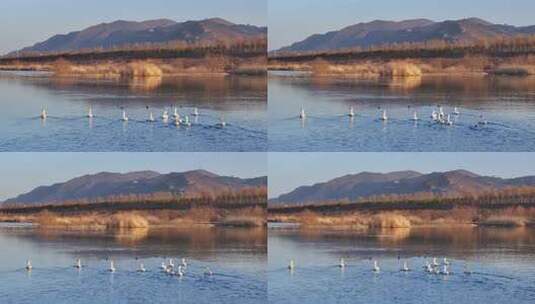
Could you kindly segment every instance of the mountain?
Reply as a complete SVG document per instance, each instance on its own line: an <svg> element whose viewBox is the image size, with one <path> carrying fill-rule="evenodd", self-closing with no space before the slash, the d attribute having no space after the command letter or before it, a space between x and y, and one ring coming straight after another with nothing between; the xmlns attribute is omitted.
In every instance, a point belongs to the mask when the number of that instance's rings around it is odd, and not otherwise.
<svg viewBox="0 0 535 304"><path fill-rule="evenodd" d="M337 31L333 31L323 34L316 34L309 37L304 40L282 48L278 51L290 52L321 51L357 47L367 47L386 44L410 42L422 42L434 40L443 40L451 42L458 41L474 42L480 39L502 36L512 36L526 34L535 34L535 26L517 27L509 25L495 24L476 18L450 20L439 22L423 19L406 20L397 22L393 21L376 20L368 23L360 23L346 27Z"/></svg>
<svg viewBox="0 0 535 304"><path fill-rule="evenodd" d="M198 21L188 21L180 23L166 19L162 19L139 22L121 20L109 23L104 23L66 34L56 35L45 41L36 44L30 47L23 48L20 52L44 52L73 51L88 48L106 48L143 43L162 43L174 41L189 43L197 42L206 43L221 41L231 41L252 38L261 38L267 35L267 28L248 25L235 24L220 18L212 18Z"/></svg>
<svg viewBox="0 0 535 304"><path fill-rule="evenodd" d="M445 172L436 172L428 174L423 174L412 171L405 171L386 173L373 173L365 172L336 178L330 181L309 186L303 186L270 201L270 204L278 204L305 203L348 199L353 200L379 195L429 193L448 195L453 195L465 193L476 193L511 186L535 186L535 176L506 179L495 177L481 176L465 170L456 170Z"/></svg>
<svg viewBox="0 0 535 304"><path fill-rule="evenodd" d="M102 172L97 174L81 176L62 183L58 183L50 186L40 186L29 192L7 200L3 203L8 205L27 204L59 203L72 200L104 198L117 195L140 194L147 194L159 192L167 192L180 193L188 196L203 193L219 193L230 190L234 191L247 188L260 187L266 187L268 178L264 177L245 179L235 177L221 176L202 170L177 173L161 174L151 171L144 171L121 174L117 173Z"/></svg>

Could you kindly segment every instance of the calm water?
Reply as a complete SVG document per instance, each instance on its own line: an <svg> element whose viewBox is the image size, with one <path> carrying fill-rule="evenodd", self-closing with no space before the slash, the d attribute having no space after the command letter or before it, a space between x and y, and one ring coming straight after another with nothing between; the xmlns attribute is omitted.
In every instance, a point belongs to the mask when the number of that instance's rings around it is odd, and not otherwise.
<svg viewBox="0 0 535 304"><path fill-rule="evenodd" d="M205 228L182 230L139 230L134 233L83 233L47 230L0 224L0 296L2 303L181 303L266 303L267 285L265 272L267 261L265 229L256 230L228 229L211 229ZM189 263L185 276L181 278L164 274L159 268L161 262L170 257L176 258L187 257ZM114 259L117 270L115 274L107 272L109 258ZM29 273L24 269L27 257L31 257L34 269ZM78 256L85 266L79 271L72 266ZM141 262L149 271L145 273L135 272ZM204 267L209 267L215 274L210 277L204 276Z"/></svg>
<svg viewBox="0 0 535 304"><path fill-rule="evenodd" d="M535 151L535 77L524 78L506 77L497 78L477 76L459 77L431 77L382 80L359 80L310 77L302 74L279 72L272 72L269 77L269 151L482 151ZM446 113L452 113L455 106L461 114L453 118L454 126L441 125L432 122L430 113L442 104ZM298 117L301 106L305 108L308 118L302 122ZM379 120L382 110L386 110L390 120L386 123ZM350 106L354 107L357 116L351 120L347 115ZM416 123L410 120L416 110L421 121ZM489 123L475 127L477 123L485 120Z"/></svg>
<svg viewBox="0 0 535 304"><path fill-rule="evenodd" d="M269 284L268 291L270 303L461 303L535 303L535 230L517 229L481 229L463 228L458 229L421 229L360 233L338 231L334 232L304 231L292 229L271 229L268 236L269 257L268 276ZM425 273L421 266L434 255L441 258L446 255L451 263L450 271L454 273L447 276ZM381 270L379 274L372 273L372 259L378 259ZM296 268L292 273L286 268L291 258L295 259ZM411 271L406 273L398 271L406 260ZM337 265L343 256L347 265L343 272ZM465 262L473 273L469 275L464 274Z"/></svg>
<svg viewBox="0 0 535 304"><path fill-rule="evenodd" d="M0 72L0 151L265 151L267 147L266 100L266 77L246 77L234 76L153 78L134 80L106 80L59 78L40 73L24 73ZM191 114L195 106L199 109L200 115L197 119L191 119L193 126L176 128L173 123L165 124L159 119L165 108L178 107L182 116ZM49 117L43 122L39 117L42 107L47 109ZM158 122L152 123L146 122L149 114L148 105ZM130 120L124 124L121 120L122 108L126 110ZM95 116L92 120L85 117L91 105ZM228 125L224 128L216 127L222 116Z"/></svg>

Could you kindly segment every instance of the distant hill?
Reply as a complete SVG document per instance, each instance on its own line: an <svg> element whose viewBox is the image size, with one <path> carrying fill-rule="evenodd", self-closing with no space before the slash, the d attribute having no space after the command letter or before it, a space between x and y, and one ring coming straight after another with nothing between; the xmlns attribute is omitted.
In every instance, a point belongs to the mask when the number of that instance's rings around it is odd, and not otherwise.
<svg viewBox="0 0 535 304"><path fill-rule="evenodd" d="M40 186L29 192L7 200L3 203L13 206L19 204L34 204L59 203L70 200L105 198L118 195L149 194L159 192L169 192L191 196L203 193L217 194L226 191L238 191L246 188L267 187L267 177L244 179L235 177L221 176L202 170L179 173L160 174L152 171L133 172L124 174L104 172L96 174L83 176L49 186Z"/></svg>
<svg viewBox="0 0 535 304"><path fill-rule="evenodd" d="M446 172L436 172L428 174L423 174L412 171L406 171L386 173L372 173L366 172L340 177L323 183L319 183L311 186L302 186L269 202L273 205L299 203L309 203L347 199L352 201L362 198L379 195L429 193L452 195L466 193L478 193L510 186L535 186L535 176L531 176L511 179L504 179L495 177L481 176L465 170L457 170Z"/></svg>
<svg viewBox="0 0 535 304"><path fill-rule="evenodd" d="M66 34L56 35L47 40L22 49L18 52L53 52L74 51L84 49L101 48L108 49L114 47L137 44L174 42L195 43L207 43L219 41L236 41L241 39L260 38L267 36L267 28L250 25L235 24L220 18L212 18L198 21L190 21L179 23L166 19L162 19L139 22L121 20L109 23L104 23Z"/></svg>
<svg viewBox="0 0 535 304"><path fill-rule="evenodd" d="M480 39L527 34L535 34L535 26L517 27L509 25L495 24L476 18L469 18L460 20L451 20L436 22L426 19L419 19L400 21L390 21L378 20L367 23L360 23L346 27L337 31L333 31L323 34L315 34L303 40L282 48L277 51L292 52L335 50L340 49L358 47L368 47L376 45L411 42L422 42L436 40L442 40L452 42L460 41L473 42Z"/></svg>

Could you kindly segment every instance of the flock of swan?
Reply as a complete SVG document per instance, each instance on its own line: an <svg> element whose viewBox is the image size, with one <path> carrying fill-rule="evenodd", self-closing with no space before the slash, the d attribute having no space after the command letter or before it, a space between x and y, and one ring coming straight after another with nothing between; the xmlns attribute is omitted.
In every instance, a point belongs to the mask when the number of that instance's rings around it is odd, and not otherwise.
<svg viewBox="0 0 535 304"><path fill-rule="evenodd" d="M161 263L160 268L161 272L171 276L183 277L185 275L188 265L186 258L182 258L180 263L175 264L174 259L170 258L167 263L163 262ZM115 265L114 260L110 260L107 270L110 273L114 273L118 271ZM73 267L79 270L87 266L82 264L81 258L77 258L73 266ZM26 271L31 272L34 268L32 264L31 259L28 259L25 267ZM206 276L213 276L214 274L212 270L208 267L205 267L203 274ZM135 271L141 273L148 272L143 263L140 263L138 269Z"/></svg>
<svg viewBox="0 0 535 304"><path fill-rule="evenodd" d="M426 261L423 267L424 272L431 274L440 275L452 275L453 273L450 269L451 263L445 256L440 264L435 256L431 262ZM372 273L378 274L382 271L377 260L374 260L371 269ZM413 270L409 266L407 261L404 261L402 265L399 270L401 272L409 272ZM287 268L291 273L296 269L296 265L293 259L289 263ZM341 258L337 266L341 269L346 269L347 265L344 259L345 258ZM473 273L469 268L468 264L465 264L463 273L469 275Z"/></svg>
<svg viewBox="0 0 535 304"><path fill-rule="evenodd" d="M438 105L436 109L433 110L430 116L431 120L436 123L441 125L452 126L454 123L453 117L459 116L460 112L458 108L454 107L450 113L445 113L443 106ZM387 122L389 119L389 117L386 110L382 110L378 118L379 121ZM344 115L352 119L356 117L356 113L353 106L350 106L348 112ZM307 114L305 111L304 107L301 107L298 117L302 120L307 120ZM421 120L419 116L417 111L414 111L412 115L409 119L410 121L417 122ZM475 126L475 127L488 124L488 122L480 115L480 119Z"/></svg>
<svg viewBox="0 0 535 304"><path fill-rule="evenodd" d="M194 107L192 112L188 115L181 116L179 112L177 107L173 107L173 112L170 116L168 109L165 109L160 117L161 121L165 124L167 124L171 121L175 126L184 126L188 127L192 126L190 119L190 115L194 117L199 117L200 115L198 108ZM154 115L153 110L152 112L147 105L148 115L146 122L153 123L157 121ZM41 111L39 116L41 120L45 120L49 117L47 109L44 106ZM130 120L125 109L121 108L122 110L122 114L119 121L127 122ZM95 116L92 107L90 106L87 113L85 117L92 120ZM225 127L227 123L226 123L222 115L216 125L216 126L221 127Z"/></svg>

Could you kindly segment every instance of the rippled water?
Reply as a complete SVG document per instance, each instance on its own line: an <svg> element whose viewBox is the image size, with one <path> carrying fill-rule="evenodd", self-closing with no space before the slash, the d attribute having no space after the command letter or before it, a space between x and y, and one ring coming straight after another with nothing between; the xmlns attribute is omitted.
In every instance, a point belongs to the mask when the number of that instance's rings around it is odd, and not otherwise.
<svg viewBox="0 0 535 304"><path fill-rule="evenodd" d="M0 72L0 151L195 151L263 151L267 150L266 101L266 77L235 76L151 78L138 80L104 80L69 78L58 78L42 73L24 73ZM194 106L199 109L200 116L196 118L191 117L192 127L177 127L170 123L164 123L159 119L164 109L178 106L181 116L192 114ZM47 109L49 117L43 122L39 117L42 107ZM159 121L153 123L146 122L150 110ZM122 107L130 118L126 123L121 122ZM90 120L86 117L90 105L96 117ZM228 125L224 128L216 127L222 117Z"/></svg>
<svg viewBox="0 0 535 304"><path fill-rule="evenodd" d="M380 231L363 233L343 231L326 232L291 229L270 229L268 240L269 254L268 278L269 282L268 292L271 303L486 303L534 303L535 297L535 230L523 229L478 229L474 228L446 229L430 229L421 229ZM434 256L449 258L451 275L438 275L425 273L422 266ZM377 275L372 272L372 259L377 259L381 270ZM290 259L295 259L296 269L291 273L287 268ZM346 267L343 271L337 265L341 257L345 257ZM406 273L399 270L406 260L411 271ZM464 274L465 262L472 274Z"/></svg>
<svg viewBox="0 0 535 304"><path fill-rule="evenodd" d="M535 78L465 76L451 77L438 76L418 78L361 80L314 77L296 73L272 72L269 77L269 147L271 151L478 151L535 151ZM439 125L431 120L431 113L439 105L443 105L445 113L452 113L456 106L461 114L453 117L454 126ZM306 110L307 119L303 121L298 118L301 106ZM354 107L357 116L351 120L347 115L350 106ZM387 110L388 122L378 120L383 110ZM416 123L411 120L415 110L421 121ZM481 121L488 121L486 125L476 125Z"/></svg>
<svg viewBox="0 0 535 304"><path fill-rule="evenodd" d="M1 223L0 230L0 302L5 303L184 303L266 303L267 289L265 270L267 262L266 229L214 229L206 228L139 230L135 232L111 233L94 232L88 233L48 230ZM186 257L189 263L185 276L181 278L164 274L159 268L160 264L170 257L177 259ZM108 273L108 259L114 259L117 273ZM27 257L32 259L34 269L30 273L24 269ZM72 266L78 256L85 266L79 271ZM143 273L135 272L142 262L149 272ZM214 272L213 276L204 276L204 267L208 267Z"/></svg>

